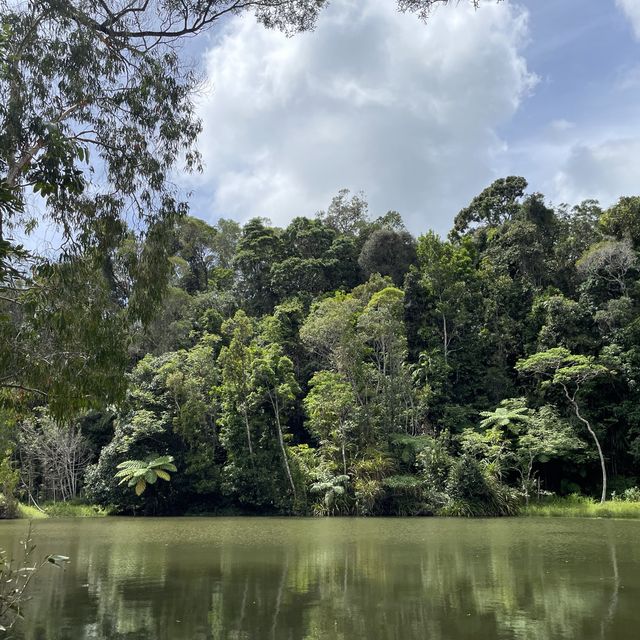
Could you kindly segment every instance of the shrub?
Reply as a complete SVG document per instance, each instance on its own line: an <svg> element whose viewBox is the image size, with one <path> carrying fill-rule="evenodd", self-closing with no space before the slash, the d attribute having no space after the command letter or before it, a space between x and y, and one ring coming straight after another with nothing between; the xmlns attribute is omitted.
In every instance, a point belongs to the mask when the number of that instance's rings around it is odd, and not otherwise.
<svg viewBox="0 0 640 640"><path fill-rule="evenodd" d="M451 467L446 484L447 503L440 512L441 515L472 517L514 515L517 510L517 498L514 491L510 489L495 479L486 476L476 461L467 455L462 455Z"/></svg>
<svg viewBox="0 0 640 640"><path fill-rule="evenodd" d="M611 500L617 502L640 502L640 487L634 486L635 487L630 487L624 490L621 495L617 495L616 492L612 492L611 496Z"/></svg>

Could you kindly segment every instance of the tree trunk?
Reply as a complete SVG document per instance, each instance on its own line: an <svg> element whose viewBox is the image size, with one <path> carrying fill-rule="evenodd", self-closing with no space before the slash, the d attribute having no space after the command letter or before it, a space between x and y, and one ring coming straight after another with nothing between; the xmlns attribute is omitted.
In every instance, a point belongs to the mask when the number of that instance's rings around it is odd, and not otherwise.
<svg viewBox="0 0 640 640"><path fill-rule="evenodd" d="M273 395L269 391L269 396L271 400L275 415L279 442L283 459L284 467L293 493L294 503L295 503L297 499L295 486L288 461L283 436L280 419L278 398L277 397L277 391L275 391Z"/></svg>
<svg viewBox="0 0 640 640"><path fill-rule="evenodd" d="M442 312L443 332L444 359L446 365L448 362L448 333L446 315Z"/></svg>
<svg viewBox="0 0 640 640"><path fill-rule="evenodd" d="M249 454L251 459L253 460L253 452L251 436L250 429L246 407L243 402L243 414L245 425L248 444Z"/></svg>
<svg viewBox="0 0 640 640"><path fill-rule="evenodd" d="M589 421L580 414L579 407L575 399L575 393L573 396L569 394L567 387L563 385L564 393L571 404L578 419L585 424L596 445L600 461L602 474L602 490L600 503L604 503L606 501L607 489L607 477L605 461L603 454L602 449L596 434L592 428Z"/></svg>
<svg viewBox="0 0 640 640"><path fill-rule="evenodd" d="M347 475L346 450L345 448L346 444L346 436L343 423L341 423L341 448L343 463L343 471L344 475Z"/></svg>

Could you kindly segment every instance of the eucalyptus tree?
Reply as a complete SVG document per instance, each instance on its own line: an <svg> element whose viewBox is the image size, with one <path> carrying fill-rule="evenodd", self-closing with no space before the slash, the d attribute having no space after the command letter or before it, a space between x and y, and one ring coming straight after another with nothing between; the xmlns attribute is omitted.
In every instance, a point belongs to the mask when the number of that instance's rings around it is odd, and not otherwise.
<svg viewBox="0 0 640 640"><path fill-rule="evenodd" d="M147 318L169 275L165 237L173 219L185 211L167 177L182 155L188 168L198 167L198 155L192 147L200 128L191 99L196 77L184 71L174 48L164 36L151 41L135 25L144 23L143 3L107 5L100 2L2 2L2 67L0 91L5 98L0 106L0 181L14 204L1 210L0 239L13 253L14 274L1 280L5 303L25 320L7 346L14 352L29 351L28 361L0 374L3 384L32 387L52 397L64 395L70 406L87 403L98 386L83 389L83 383L95 369L122 371L122 362L108 356L122 353L117 341L101 341L106 322L84 323L94 331L95 348L91 350L91 341L78 343L79 358L86 356L85 368L67 366L58 353L71 351L60 334L68 324L57 315L46 323L53 342L51 350L44 341L39 351L21 340L25 334L40 330L28 321L36 314L30 309L20 315L25 299L41 298L40 309L58 300L62 284L67 292L76 293L72 270L83 271L82 277L94 281L99 295L84 290L83 296L66 295L73 308L81 309L84 301L94 308L96 319L119 314L110 308L114 295L107 275L116 271L117 251L134 220L141 230L139 248L124 266L133 284L125 302L133 321ZM40 221L52 227L61 247L52 255L16 255L15 235L30 231ZM114 397L123 392L121 383L103 376L102 395ZM60 384L67 373L67 385Z"/></svg>

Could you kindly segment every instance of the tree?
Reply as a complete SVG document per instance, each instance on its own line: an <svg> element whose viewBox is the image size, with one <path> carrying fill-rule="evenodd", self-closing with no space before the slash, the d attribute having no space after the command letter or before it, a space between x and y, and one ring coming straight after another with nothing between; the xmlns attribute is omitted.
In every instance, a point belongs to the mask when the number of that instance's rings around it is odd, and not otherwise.
<svg viewBox="0 0 640 640"><path fill-rule="evenodd" d="M331 246L336 236L336 231L319 219L311 219L303 217L298 217L293 219L283 233L283 242L287 250L287 254L304 259L308 259L315 258L319 259L324 257Z"/></svg>
<svg viewBox="0 0 640 640"><path fill-rule="evenodd" d="M493 411L484 411L479 414L484 418L480 423L481 429L489 429L493 427L498 427L502 429L508 429L514 432L518 431L519 425L525 425L530 421L529 410L526 406L522 406L522 402L516 400L510 399L501 402L499 406Z"/></svg>
<svg viewBox="0 0 640 640"><path fill-rule="evenodd" d="M556 219L555 212L546 206L542 194L533 194L526 197L521 204L515 203L509 210L508 217L501 221L496 221L487 237L476 238L476 244L481 247L483 262L489 262L498 274L508 276L524 290L539 289L551 283L550 272L547 263L552 255L556 232Z"/></svg>
<svg viewBox="0 0 640 640"><path fill-rule="evenodd" d="M636 249L640 248L640 196L634 196L632 197L621 197L616 204L605 211L601 219L601 225L607 235L611 235L620 240L630 240Z"/></svg>
<svg viewBox="0 0 640 640"><path fill-rule="evenodd" d="M524 178L516 176L510 176L495 181L472 200L470 204L458 213L454 221L454 234L462 234L468 231L472 224L480 225L497 226L512 218L519 210L520 200L523 196L528 183Z"/></svg>
<svg viewBox="0 0 640 640"><path fill-rule="evenodd" d="M358 262L367 278L374 273L378 273L384 276L389 276L397 286L401 286L405 275L416 258L415 240L407 231L395 231L390 229L382 228L372 232L363 245Z"/></svg>
<svg viewBox="0 0 640 640"><path fill-rule="evenodd" d="M177 255L187 262L188 270L181 279L181 285L189 293L207 290L210 272L217 265L216 246L217 230L201 220L189 216L184 218L177 223L176 235Z"/></svg>
<svg viewBox="0 0 640 640"><path fill-rule="evenodd" d="M352 295L337 293L335 295L316 302L312 307L300 331L301 340L313 354L320 358L321 363L330 365L338 371L348 375L354 363L352 356L353 350L358 348L358 342L355 336L354 326L355 314L363 308L363 303Z"/></svg>
<svg viewBox="0 0 640 640"><path fill-rule="evenodd" d="M374 404L378 405L377 412L382 434L396 431L416 431L416 415L412 382L406 360L407 354L407 345L403 320L404 312L404 292L394 287L387 287L373 294L358 319L357 326L363 343L369 347L368 359L372 361L374 368Z"/></svg>
<svg viewBox="0 0 640 640"><path fill-rule="evenodd" d="M294 375L292 361L283 355L280 345L271 345L261 351L261 355L254 360L251 375L251 389L250 402L254 405L260 405L267 399L275 422L278 443L282 457L282 463L292 493L294 506L297 502L296 489L291 470L287 450L284 439L287 413L293 404L300 390Z"/></svg>
<svg viewBox="0 0 640 640"><path fill-rule="evenodd" d="M533 355L528 358L519 360L516 365L516 369L519 373L545 379L550 383L561 387L578 420L585 425L595 444L600 461L602 476L602 485L601 502L606 501L607 489L607 474L604 456L599 439L590 422L582 413L579 400L581 392L587 384L602 376L610 375L611 371L601 364L597 363L593 357L573 354L565 348L557 347Z"/></svg>
<svg viewBox="0 0 640 640"><path fill-rule="evenodd" d="M271 270L273 265L281 260L283 256L282 240L278 231L259 218L253 218L243 228L234 258L234 265L239 274L238 290L248 310L258 315L270 312L277 301L271 284Z"/></svg>
<svg viewBox="0 0 640 640"><path fill-rule="evenodd" d="M350 191L342 188L332 200L326 212L322 211L318 212L317 216L324 224L333 229L338 233L345 235L358 236L368 223L368 205L362 192L355 194L349 199Z"/></svg>
<svg viewBox="0 0 640 640"><path fill-rule="evenodd" d="M145 490L148 484L155 484L158 478L169 482L171 478L170 473L178 471L173 462L173 456L166 456L156 457L152 456L145 460L127 460L117 465L118 472L114 476L120 479L120 484L127 483L127 487L134 487L136 495L140 496Z"/></svg>
<svg viewBox="0 0 640 640"><path fill-rule="evenodd" d="M249 389L249 376L255 352L251 347L251 342L254 336L254 328L252 322L243 311L238 311L233 318L228 320L223 324L222 332L231 338L228 346L221 349L218 359L218 363L221 369L222 380L219 392L222 402L228 416L226 428L231 429L230 421L237 415L241 416L245 429L247 448L250 460L254 454L248 407Z"/></svg>
<svg viewBox="0 0 640 640"><path fill-rule="evenodd" d="M449 242L442 242L435 233L429 232L418 239L417 252L422 285L426 291L432 316L439 326L441 352L446 365L448 364L451 351L460 347L454 347L455 342L460 339L466 327L472 320L473 316L475 275L471 250L466 245L456 246Z"/></svg>
<svg viewBox="0 0 640 640"><path fill-rule="evenodd" d="M480 423L481 433L466 429L461 439L463 452L485 462L489 470L501 480L506 471L516 471L520 479L520 488L527 505L536 471L534 465L547 462L553 458L559 458L584 447L584 443L576 436L571 426L565 421L561 419L554 407L546 405L537 410L528 409L525 398L512 398L503 401L493 412L480 412L484 418Z"/></svg>
<svg viewBox="0 0 640 640"><path fill-rule="evenodd" d="M181 472L172 484L172 491L158 490L151 501L146 501L144 507L148 511L185 509L187 505L199 506L219 495L222 455L219 439L219 403L214 391L219 382L220 373L216 363L220 340L218 336L206 335L190 349L168 352L156 357L148 355L137 363L130 375L130 386L125 400L118 409L111 441L100 449L97 462L88 468L85 477L85 493L88 499L102 505L112 504L118 512L136 511L139 504L134 498L120 489L114 479L117 465L124 458L130 460L146 460L170 452Z"/></svg>
<svg viewBox="0 0 640 640"><path fill-rule="evenodd" d="M571 426L565 421L561 419L554 407L546 405L533 413L525 428L518 435L513 456L516 469L521 477L521 488L527 504L529 503L531 487L535 478L534 464L546 462L551 459L565 456L572 452L583 449L585 445L575 434Z"/></svg>
<svg viewBox="0 0 640 640"><path fill-rule="evenodd" d="M77 424L58 424L44 410L36 417L24 420L20 425L19 436L19 455L22 462L22 479L27 491L29 499L35 503L36 496L55 501L59 500L66 501L77 498L80 492L83 474L89 461L89 451L87 443Z"/></svg>
<svg viewBox="0 0 640 640"><path fill-rule="evenodd" d="M306 425L311 434L317 438L325 454L331 459L334 451L339 453L339 462L343 475L348 476L349 467L347 453L353 439L352 431L358 426L358 412L357 401L352 387L344 377L337 373L328 371L318 371L309 382L310 390L305 399L304 404L308 419Z"/></svg>
<svg viewBox="0 0 640 640"><path fill-rule="evenodd" d="M615 286L621 295L627 295L627 285L626 281L628 273L638 265L638 258L629 239L618 241L604 240L587 250L577 263L578 271L587 278L603 280L606 284Z"/></svg>
<svg viewBox="0 0 640 640"><path fill-rule="evenodd" d="M270 274L270 287L280 300L284 300L290 297L298 295L310 299L325 291L329 288L329 281L327 277L327 264L324 260L316 258L308 258L290 257L271 265Z"/></svg>

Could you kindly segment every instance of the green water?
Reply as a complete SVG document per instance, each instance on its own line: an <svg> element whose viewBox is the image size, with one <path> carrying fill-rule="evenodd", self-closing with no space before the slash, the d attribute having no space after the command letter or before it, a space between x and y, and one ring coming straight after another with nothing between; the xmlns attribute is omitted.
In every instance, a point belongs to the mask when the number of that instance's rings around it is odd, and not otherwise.
<svg viewBox="0 0 640 640"><path fill-rule="evenodd" d="M462 640L509 639L537 640L605 638L619 640L640 638L640 522L575 519L506 519L502 520L213 518L137 519L100 519L37 522L35 532L39 554L54 552L70 556L73 562L64 572L47 566L38 577L24 622L13 637L32 640L133 639L173 640L226 639ZM23 522L0 523L0 545L14 549L27 524Z"/></svg>

